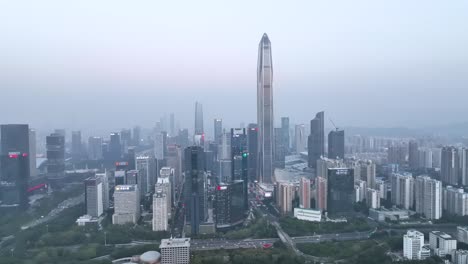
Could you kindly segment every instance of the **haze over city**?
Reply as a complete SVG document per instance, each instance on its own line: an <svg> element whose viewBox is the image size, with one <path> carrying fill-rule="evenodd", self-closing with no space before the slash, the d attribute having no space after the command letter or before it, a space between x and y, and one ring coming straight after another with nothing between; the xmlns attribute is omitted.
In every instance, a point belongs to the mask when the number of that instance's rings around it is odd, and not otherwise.
<svg viewBox="0 0 468 264"><path fill-rule="evenodd" d="M370 1L339 1L332 3L309 1L239 1L228 3L217 1L176 2L170 1L140 1L136 3L121 1L81 1L73 3L58 1L3 1L0 10L0 112L8 113L0 116L0 123L28 123L38 129L63 128L106 131L136 124L152 128L161 115L173 112L182 127L192 129L195 100L204 103L205 126L210 127L212 118L221 117L226 125L233 126L256 121L256 77L258 38L266 31L273 43L275 123L279 124L279 116L290 116L292 123L307 123L315 112L323 110L340 126L390 127L399 126L417 127L466 122L462 114L468 111L466 102L468 77L468 24L466 20L468 5L467 1L394 1L378 2Z"/></svg>

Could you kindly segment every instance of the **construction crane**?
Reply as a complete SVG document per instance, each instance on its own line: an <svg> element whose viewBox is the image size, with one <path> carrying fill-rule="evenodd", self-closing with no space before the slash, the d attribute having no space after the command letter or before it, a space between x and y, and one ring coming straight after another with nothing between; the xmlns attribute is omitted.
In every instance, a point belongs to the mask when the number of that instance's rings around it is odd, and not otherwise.
<svg viewBox="0 0 468 264"><path fill-rule="evenodd" d="M337 132L339 129L332 120L330 117L329 120L332 124Z"/></svg>

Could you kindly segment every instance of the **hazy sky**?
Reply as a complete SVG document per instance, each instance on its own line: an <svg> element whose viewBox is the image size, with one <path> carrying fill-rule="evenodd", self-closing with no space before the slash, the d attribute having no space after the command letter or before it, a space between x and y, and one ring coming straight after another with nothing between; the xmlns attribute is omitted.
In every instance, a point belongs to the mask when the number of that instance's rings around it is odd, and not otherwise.
<svg viewBox="0 0 468 264"><path fill-rule="evenodd" d="M219 1L87 1L40 1L0 0L0 123L28 123L37 128L59 127L91 129L103 128L109 130L136 125L151 126L164 114L174 112L182 127L194 128L194 101L203 102L205 114L205 130L212 131L212 118L221 117L227 126L238 126L241 121L256 122L256 75L258 42L265 31L272 42L274 70L274 98L276 119L289 115L292 123L306 123L321 109L340 126L424 126L468 121L468 0L436 1L421 0L383 1Z"/></svg>

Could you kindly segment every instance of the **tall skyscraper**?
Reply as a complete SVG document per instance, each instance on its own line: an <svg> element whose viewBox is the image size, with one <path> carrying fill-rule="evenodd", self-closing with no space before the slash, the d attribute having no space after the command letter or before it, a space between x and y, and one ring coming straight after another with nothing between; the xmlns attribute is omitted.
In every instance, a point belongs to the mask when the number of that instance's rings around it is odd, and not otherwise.
<svg viewBox="0 0 468 264"><path fill-rule="evenodd" d="M459 156L458 149L454 147L443 147L441 155L441 180L446 184L457 186L459 183L459 163L460 159Z"/></svg>
<svg viewBox="0 0 468 264"><path fill-rule="evenodd" d="M244 186L243 181L236 181L229 183L224 183L217 186L215 193L215 201L214 203L216 228L226 228L234 226L240 224L242 224L245 216L244 198L243 195Z"/></svg>
<svg viewBox="0 0 468 264"><path fill-rule="evenodd" d="M354 170L351 168L328 168L328 180L327 178L328 195L327 200L328 212L332 213L345 212L351 211L353 207L354 183Z"/></svg>
<svg viewBox="0 0 468 264"><path fill-rule="evenodd" d="M286 154L288 154L290 150L290 134L289 128L290 130L289 121L289 117L282 117L281 120L281 129L282 141L282 145Z"/></svg>
<svg viewBox="0 0 468 264"><path fill-rule="evenodd" d="M460 169L461 177L461 182L463 186L468 186L468 148L463 148L461 151L461 158L460 163L461 171Z"/></svg>
<svg viewBox="0 0 468 264"><path fill-rule="evenodd" d="M169 132L171 137L172 137L176 136L175 123L175 117L174 113L171 113L170 116L170 122L169 127L170 125Z"/></svg>
<svg viewBox="0 0 468 264"><path fill-rule="evenodd" d="M169 220L169 214L171 209L168 205L168 200L170 200L170 196L167 192L167 188L162 185L156 185L155 190L153 197L153 210L152 231L167 231L169 228L168 224Z"/></svg>
<svg viewBox="0 0 468 264"><path fill-rule="evenodd" d="M97 173L95 174L96 178L99 178L102 184L102 197L103 209L104 211L108 210L110 205L109 200L110 200L109 185L109 177L110 173L111 172L107 171L103 173Z"/></svg>
<svg viewBox="0 0 468 264"><path fill-rule="evenodd" d="M131 130L129 129L122 129L120 134L121 142L122 153L128 153L128 147L132 145L132 139Z"/></svg>
<svg viewBox="0 0 468 264"><path fill-rule="evenodd" d="M86 210L86 214L94 217L98 217L102 215L104 210L103 203L103 186L101 178L95 176L85 179L85 196Z"/></svg>
<svg viewBox="0 0 468 264"><path fill-rule="evenodd" d="M222 141L222 136L223 132L222 125L222 119L214 119L214 140L216 144L220 145Z"/></svg>
<svg viewBox="0 0 468 264"><path fill-rule="evenodd" d="M306 141L307 143L307 138L305 132L305 128L304 124L300 124L295 126L295 132L294 145L294 149L296 153L300 153L305 151Z"/></svg>
<svg viewBox="0 0 468 264"><path fill-rule="evenodd" d="M38 172L37 173L36 154L37 145L36 142L36 131L32 129L29 129L29 156L30 172L30 176L32 177L37 176ZM0 166L1 168L1 164Z"/></svg>
<svg viewBox="0 0 468 264"><path fill-rule="evenodd" d="M311 198L310 181L308 178L303 177L300 179L299 194L299 199L300 199L299 203L299 207L301 208L310 209L311 207L310 202Z"/></svg>
<svg viewBox="0 0 468 264"><path fill-rule="evenodd" d="M428 219L440 219L442 216L442 182L438 181L427 176L418 176L415 180L415 208L416 212L424 215Z"/></svg>
<svg viewBox="0 0 468 264"><path fill-rule="evenodd" d="M72 151L71 149L72 159L75 161L79 161L82 157L82 142L81 131L72 131Z"/></svg>
<svg viewBox="0 0 468 264"><path fill-rule="evenodd" d="M112 224L124 224L131 223L136 224L140 217L140 194L137 185L118 185L115 187L114 198L114 213L112 217Z"/></svg>
<svg viewBox="0 0 468 264"><path fill-rule="evenodd" d="M103 141L101 137L89 137L88 142L88 159L93 160L99 160L103 159L103 153L102 149Z"/></svg>
<svg viewBox="0 0 468 264"><path fill-rule="evenodd" d="M285 146L284 145L283 130L282 128L274 128L274 150L275 148L274 156L274 164L275 168L284 168L285 166L285 159L286 153L287 151Z"/></svg>
<svg viewBox="0 0 468 264"><path fill-rule="evenodd" d="M175 188L179 190L179 187L182 183L182 151L179 145L168 145L167 150L168 155L167 156L166 161L166 165L169 167L174 169L174 177L173 184Z"/></svg>
<svg viewBox="0 0 468 264"><path fill-rule="evenodd" d="M274 141L273 88L273 67L272 60L271 43L266 33L265 32L259 44L257 78L257 123L259 128L258 139L258 175L260 182L269 183L273 183L274 172L273 163Z"/></svg>
<svg viewBox="0 0 468 264"><path fill-rule="evenodd" d="M309 159L308 163L310 168L316 168L316 161L325 154L324 147L325 149L324 142L324 111L317 113L315 118L310 122L310 134L308 138L308 159Z"/></svg>
<svg viewBox="0 0 468 264"><path fill-rule="evenodd" d="M197 102L195 104L195 121L194 138L195 144L204 147L204 126L203 111L203 107L201 103Z"/></svg>
<svg viewBox="0 0 468 264"><path fill-rule="evenodd" d="M199 234L200 223L205 221L207 218L207 206L206 185L205 160L203 147L197 146L192 146L185 149L185 185L184 183L185 191L184 199L185 197L186 215L186 223L190 225L190 233L194 235Z"/></svg>
<svg viewBox="0 0 468 264"><path fill-rule="evenodd" d="M122 156L122 148L121 144L120 135L119 133L112 133L110 134L109 151L109 159L114 162L120 160Z"/></svg>
<svg viewBox="0 0 468 264"><path fill-rule="evenodd" d="M249 124L247 130L247 142L249 155L248 158L248 172L249 182L253 182L258 179L257 175L258 169L257 171L258 157L258 128L256 124Z"/></svg>
<svg viewBox="0 0 468 264"><path fill-rule="evenodd" d="M411 140L408 145L408 161L410 168L415 169L417 169L419 166L419 159L418 144L416 141L412 140Z"/></svg>
<svg viewBox="0 0 468 264"><path fill-rule="evenodd" d="M141 128L139 126L135 126L133 129L132 140L134 146L138 146L140 145L141 137L140 132L141 134Z"/></svg>
<svg viewBox="0 0 468 264"><path fill-rule="evenodd" d="M52 133L52 134L46 137L47 159L47 175L50 177L59 177L64 176L65 166L65 141L64 137L60 134L56 133Z"/></svg>
<svg viewBox="0 0 468 264"><path fill-rule="evenodd" d="M157 164L155 158L151 156L136 156L136 170L138 171L138 175L140 180L141 192L141 197L149 193L153 192L153 187L156 182L157 174Z"/></svg>
<svg viewBox="0 0 468 264"><path fill-rule="evenodd" d="M328 139L328 157L331 159L344 159L345 151L345 139L344 130L333 130L329 132Z"/></svg>
<svg viewBox="0 0 468 264"><path fill-rule="evenodd" d="M27 207L28 201L27 188L30 175L30 159L29 154L30 150L29 133L29 127L25 124L8 124L0 126L0 195L3 205L18 205L23 208Z"/></svg>

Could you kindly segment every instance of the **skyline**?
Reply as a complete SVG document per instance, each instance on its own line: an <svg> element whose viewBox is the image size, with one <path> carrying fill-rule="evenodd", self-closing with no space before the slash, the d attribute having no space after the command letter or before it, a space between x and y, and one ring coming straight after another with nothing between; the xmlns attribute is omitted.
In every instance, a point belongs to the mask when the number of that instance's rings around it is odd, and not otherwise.
<svg viewBox="0 0 468 264"><path fill-rule="evenodd" d="M275 127L279 125L279 117L290 116L292 124L307 124L316 112L325 110L338 126L392 127L399 126L415 127L466 122L458 117L468 109L464 101L468 79L468 60L465 16L468 5L462 1L453 1L450 5L420 1L405 4L361 2L334 7L326 4L299 2L295 5L272 3L267 12L259 14L262 3L219 5L211 1L188 5L193 12L184 11L164 13L177 8L171 4L152 4L148 2L137 5L114 3L110 8L103 2L90 6L90 2L74 3L73 8L61 8L61 14L46 10L54 3L59 8L65 4L46 1L31 4L25 9L16 3L5 3L0 13L0 33L5 37L0 54L0 111L11 113L0 117L0 123L27 123L38 129L66 128L71 129L109 128L113 130L136 125L152 128L160 116L174 112L182 127L193 129L193 106L196 100L204 105L205 126L210 132L213 118L222 118L226 127L236 127L241 123L255 122L255 92L256 44L260 35L266 32L275 44ZM192 21L190 26L183 21Z"/></svg>

